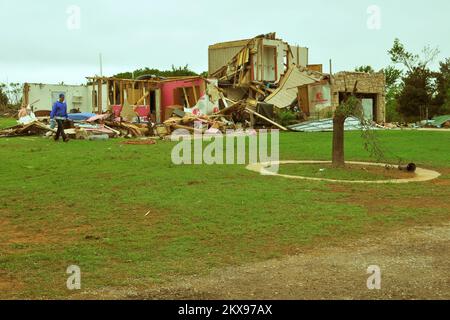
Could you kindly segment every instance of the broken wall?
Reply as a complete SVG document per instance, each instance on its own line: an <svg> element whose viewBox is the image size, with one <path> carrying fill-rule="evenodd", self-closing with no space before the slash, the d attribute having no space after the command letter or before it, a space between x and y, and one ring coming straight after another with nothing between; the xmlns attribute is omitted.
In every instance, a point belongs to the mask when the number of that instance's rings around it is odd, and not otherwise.
<svg viewBox="0 0 450 320"><path fill-rule="evenodd" d="M386 82L384 72L374 73L347 72L341 72L333 75L332 96L332 105L334 109L340 104L340 95L345 92L352 92L356 81L358 82L357 87L357 93L362 97L373 97L375 110L374 111L374 120L380 123L385 122L386 116L385 93L385 84Z"/></svg>
<svg viewBox="0 0 450 320"><path fill-rule="evenodd" d="M29 83L24 89L28 86L28 92L23 92L28 96L27 100L29 103L34 103L33 105L34 110L51 110L53 105L58 100L60 92L65 94L68 111L72 109L78 109L82 112L92 112L92 87L85 85L67 85L61 84L57 85L53 84L43 84ZM105 98L105 105L106 103L106 96Z"/></svg>

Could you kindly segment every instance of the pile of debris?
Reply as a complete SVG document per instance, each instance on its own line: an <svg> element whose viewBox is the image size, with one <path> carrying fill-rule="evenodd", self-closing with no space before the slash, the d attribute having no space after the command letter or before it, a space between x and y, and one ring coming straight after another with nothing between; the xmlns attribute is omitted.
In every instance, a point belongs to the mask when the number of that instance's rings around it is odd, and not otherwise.
<svg viewBox="0 0 450 320"><path fill-rule="evenodd" d="M436 128L449 129L450 127L450 115L445 115L441 116L438 116L434 118L430 121L427 121L425 125L423 126L428 127Z"/></svg>
<svg viewBox="0 0 450 320"><path fill-rule="evenodd" d="M43 123L38 120L36 120L26 124L19 124L15 126L8 128L0 130L0 137L13 137L17 136L38 135L44 135L49 132L53 133L54 131L56 134L56 130L51 128L47 125Z"/></svg>
<svg viewBox="0 0 450 320"><path fill-rule="evenodd" d="M413 123L408 123L406 122L402 123L398 122L390 123L385 123L384 126L390 129L450 129L450 115L443 115L441 116L437 116L430 120L424 120L419 122Z"/></svg>
<svg viewBox="0 0 450 320"><path fill-rule="evenodd" d="M302 132L332 132L334 127L333 123L333 119L329 118L331 119L327 119L312 121L308 121L295 125L289 126L288 128L293 131ZM361 120L355 117L349 117L345 120L344 127L344 131L357 131L367 129L367 126L364 126L361 122ZM387 128L377 125L374 123L369 126L371 130L376 130L387 129Z"/></svg>

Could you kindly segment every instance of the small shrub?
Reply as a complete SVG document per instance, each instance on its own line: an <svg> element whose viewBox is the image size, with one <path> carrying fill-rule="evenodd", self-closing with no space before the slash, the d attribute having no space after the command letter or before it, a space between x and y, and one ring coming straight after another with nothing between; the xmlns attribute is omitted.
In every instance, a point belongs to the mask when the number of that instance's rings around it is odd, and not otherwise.
<svg viewBox="0 0 450 320"><path fill-rule="evenodd" d="M284 126L290 125L292 122L293 121L297 118L295 113L288 111L283 111L279 113L278 114L278 120L281 125Z"/></svg>

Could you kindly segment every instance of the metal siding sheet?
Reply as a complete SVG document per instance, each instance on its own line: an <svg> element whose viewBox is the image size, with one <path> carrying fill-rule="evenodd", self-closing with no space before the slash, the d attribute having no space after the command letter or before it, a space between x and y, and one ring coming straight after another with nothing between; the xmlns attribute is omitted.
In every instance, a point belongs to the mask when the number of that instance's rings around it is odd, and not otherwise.
<svg viewBox="0 0 450 320"><path fill-rule="evenodd" d="M293 131L304 132L326 132L333 131L333 119L324 119L322 120L315 120L304 122L303 123L290 126L288 128ZM354 117L349 117L345 120L344 127L344 131L354 131L363 129L361 122L358 118ZM379 128L373 126L372 130L379 130Z"/></svg>
<svg viewBox="0 0 450 320"><path fill-rule="evenodd" d="M306 67L308 64L308 59L309 49L305 47L293 46L291 46L292 53L294 57L293 61L296 65L297 63L297 58L299 52L299 66Z"/></svg>
<svg viewBox="0 0 450 320"><path fill-rule="evenodd" d="M314 79L303 72L302 72L297 68L293 68L288 71L283 82L278 89L269 96L264 102L272 104L280 108L284 108L288 106L297 98L298 88L300 86L314 83L318 81L318 79Z"/></svg>
<svg viewBox="0 0 450 320"><path fill-rule="evenodd" d="M213 73L222 67L228 64L231 60L234 57L241 51L244 46L236 46L234 47L223 48L217 49L209 49L209 73L211 74Z"/></svg>

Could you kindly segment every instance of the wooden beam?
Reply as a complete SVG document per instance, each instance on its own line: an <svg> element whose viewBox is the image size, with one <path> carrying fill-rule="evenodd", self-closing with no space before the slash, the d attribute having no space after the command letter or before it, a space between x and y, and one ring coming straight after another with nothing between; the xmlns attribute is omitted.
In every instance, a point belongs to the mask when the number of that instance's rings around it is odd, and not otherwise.
<svg viewBox="0 0 450 320"><path fill-rule="evenodd" d="M96 92L95 88L96 84L95 82L92 82L92 111L94 114L97 106Z"/></svg>
<svg viewBox="0 0 450 320"><path fill-rule="evenodd" d="M113 104L116 105L117 105L117 96L116 85L116 81L113 81L113 96L114 94L113 100Z"/></svg>
<svg viewBox="0 0 450 320"><path fill-rule="evenodd" d="M250 85L250 88L256 92L261 94L262 96L266 96L266 93L260 89L258 88L254 85Z"/></svg>
<svg viewBox="0 0 450 320"><path fill-rule="evenodd" d="M131 93L132 101L133 102L132 105L135 105L136 100L135 99L135 83L133 80L132 85L132 89Z"/></svg>
<svg viewBox="0 0 450 320"><path fill-rule="evenodd" d="M145 99L149 96L150 92L149 90L145 95L144 93L144 96L139 99L136 103L136 105L140 105L144 100L145 102ZM145 89L144 90L145 92Z"/></svg>
<svg viewBox="0 0 450 320"><path fill-rule="evenodd" d="M120 99L120 105L122 105L123 107L124 101L124 87L123 82L121 79L119 83Z"/></svg>
<svg viewBox="0 0 450 320"><path fill-rule="evenodd" d="M109 110L111 105L111 102L110 98L111 92L110 81L108 81L106 82L107 96L107 110Z"/></svg>
<svg viewBox="0 0 450 320"><path fill-rule="evenodd" d="M284 131L288 131L288 129L273 121L258 113L248 108L245 108L246 111L252 115L254 115L270 123L275 126Z"/></svg>
<svg viewBox="0 0 450 320"><path fill-rule="evenodd" d="M184 95L187 105L187 109L188 107L190 110L190 105L188 97L186 90L186 88L184 87L182 88Z"/></svg>
<svg viewBox="0 0 450 320"><path fill-rule="evenodd" d="M29 97L30 85L27 83L24 84L23 94L24 98L23 99L23 106L27 106L29 103Z"/></svg>
<svg viewBox="0 0 450 320"><path fill-rule="evenodd" d="M146 88L147 84L145 83L143 83L142 89L143 99L142 104L143 102L145 106L146 104Z"/></svg>
<svg viewBox="0 0 450 320"><path fill-rule="evenodd" d="M102 105L102 80L98 80L98 110L98 114L102 114L103 110Z"/></svg>
<svg viewBox="0 0 450 320"><path fill-rule="evenodd" d="M194 84L192 87L194 93L195 105L198 103L198 96L197 94L196 87Z"/></svg>
<svg viewBox="0 0 450 320"><path fill-rule="evenodd" d="M156 119L155 119L157 123L161 123L162 117L161 118L162 113L161 106L161 89L156 89L155 92L155 105L156 115Z"/></svg>

